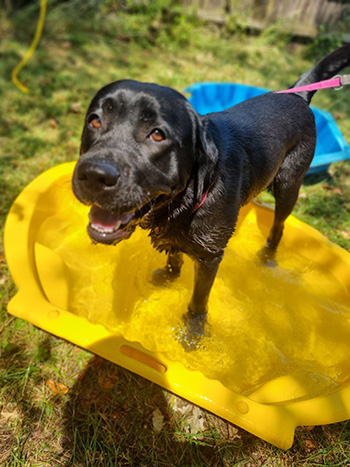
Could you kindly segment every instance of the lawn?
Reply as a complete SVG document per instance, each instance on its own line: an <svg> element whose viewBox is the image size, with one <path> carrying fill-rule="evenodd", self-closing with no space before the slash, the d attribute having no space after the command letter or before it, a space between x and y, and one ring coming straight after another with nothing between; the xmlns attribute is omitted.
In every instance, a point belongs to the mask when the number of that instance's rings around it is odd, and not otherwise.
<svg viewBox="0 0 350 467"><path fill-rule="evenodd" d="M7 303L15 293L15 287L7 269L2 240L6 216L15 198L27 184L45 170L58 164L77 159L85 109L95 92L103 85L122 78L131 78L171 86L180 91L194 82L209 81L237 82L276 90L286 88L320 58L312 44L293 43L277 26L258 36L250 36L240 28L221 29L184 16L179 10L160 13L160 8L121 13L112 6L97 9L88 1L81 10L73 0L60 6L50 2L42 39L33 57L18 77L31 90L27 95L19 91L11 80L11 72L31 44L39 11L33 7L10 17L0 10L0 87L1 91L0 138L0 212L1 219L0 264L0 464L4 466L173 466L281 466L312 465L337 466L350 464L350 423L345 422L327 426L297 428L294 446L287 453L163 390L152 383L65 341L54 337L23 321L12 317L6 311ZM350 251L350 162L333 164L329 172L306 179L294 214L319 230L331 240ZM314 96L313 105L332 112L345 138L350 142L350 90L324 91ZM261 199L272 201L267 192Z"/></svg>

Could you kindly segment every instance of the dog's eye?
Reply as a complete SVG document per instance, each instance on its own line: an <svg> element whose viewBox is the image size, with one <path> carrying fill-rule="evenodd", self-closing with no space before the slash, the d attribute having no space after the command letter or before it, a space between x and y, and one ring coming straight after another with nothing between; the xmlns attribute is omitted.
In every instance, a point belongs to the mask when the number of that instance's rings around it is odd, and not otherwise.
<svg viewBox="0 0 350 467"><path fill-rule="evenodd" d="M159 129L154 129L150 135L150 137L153 141L157 142L161 142L166 139L166 137L163 131Z"/></svg>
<svg viewBox="0 0 350 467"><path fill-rule="evenodd" d="M93 114L94 115L91 115L88 121L90 125L91 126L97 129L101 128L102 124L101 120L97 115Z"/></svg>

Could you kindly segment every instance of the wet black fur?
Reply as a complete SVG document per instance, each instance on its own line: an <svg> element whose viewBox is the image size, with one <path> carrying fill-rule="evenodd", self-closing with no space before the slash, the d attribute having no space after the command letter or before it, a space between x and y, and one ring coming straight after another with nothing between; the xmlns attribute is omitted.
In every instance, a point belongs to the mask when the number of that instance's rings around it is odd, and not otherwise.
<svg viewBox="0 0 350 467"><path fill-rule="evenodd" d="M208 297L226 246L234 230L240 208L268 186L272 186L276 202L275 219L268 238L266 251L273 253L279 244L282 235L284 222L295 205L300 187L314 155L316 136L314 117L308 105L314 92L304 92L299 94L283 94L269 93L248 100L222 112L199 116L181 94L170 88L124 79L102 88L93 99L88 110L82 139L81 154L73 178L73 188L78 199L87 204L94 204L113 213L137 212L133 224L149 229L152 242L156 249L168 251L167 269L175 275L180 272L183 252L195 261L195 281L193 294L189 307L190 313L202 316L207 312ZM336 50L298 80L293 87L332 77L350 63L350 44ZM114 182L108 183L101 177L93 181L84 176L84 171L94 172L95 168L99 174L104 171L119 174ZM149 136L156 127L164 132L166 139L161 142L154 142ZM89 122L97 115L103 124L100 129L93 128ZM194 208L208 188L208 198L198 210Z"/></svg>

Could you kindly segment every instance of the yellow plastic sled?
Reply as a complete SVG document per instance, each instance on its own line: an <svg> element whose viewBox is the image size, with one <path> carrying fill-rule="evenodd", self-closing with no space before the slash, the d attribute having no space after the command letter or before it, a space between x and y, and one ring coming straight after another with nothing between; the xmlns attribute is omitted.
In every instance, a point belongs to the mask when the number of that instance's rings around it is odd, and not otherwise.
<svg viewBox="0 0 350 467"><path fill-rule="evenodd" d="M5 232L5 248L8 264L19 291L9 304L9 312L114 362L213 412L279 447L286 449L292 446L295 426L333 423L350 417L350 254L327 240L318 232L292 217L288 219L284 236L276 257L277 265L262 266L258 253L264 246L274 210L262 204L252 203L242 209L236 233L229 244L210 297L208 324L205 336L197 341L190 351L184 342L188 338L182 318L191 294L193 282L192 260L186 259L180 278L171 284L154 285L154 271L165 265L165 256L151 248L146 232L139 229L128 239L115 246L92 245L86 232L89 208L82 206L73 196L70 185L74 163L68 163L50 170L33 181L16 200L8 216Z"/></svg>

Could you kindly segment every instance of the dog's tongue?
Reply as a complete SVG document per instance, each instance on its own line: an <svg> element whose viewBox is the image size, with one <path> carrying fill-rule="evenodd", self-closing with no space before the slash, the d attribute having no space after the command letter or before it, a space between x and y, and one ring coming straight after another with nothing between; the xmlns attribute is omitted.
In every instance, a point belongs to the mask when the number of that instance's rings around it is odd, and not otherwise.
<svg viewBox="0 0 350 467"><path fill-rule="evenodd" d="M133 216L133 213L128 213L120 215L121 214L114 214L107 211L95 205L93 205L90 212L89 217L91 224L95 227L99 229L106 230L106 231L118 229L121 224L126 224L130 222Z"/></svg>

